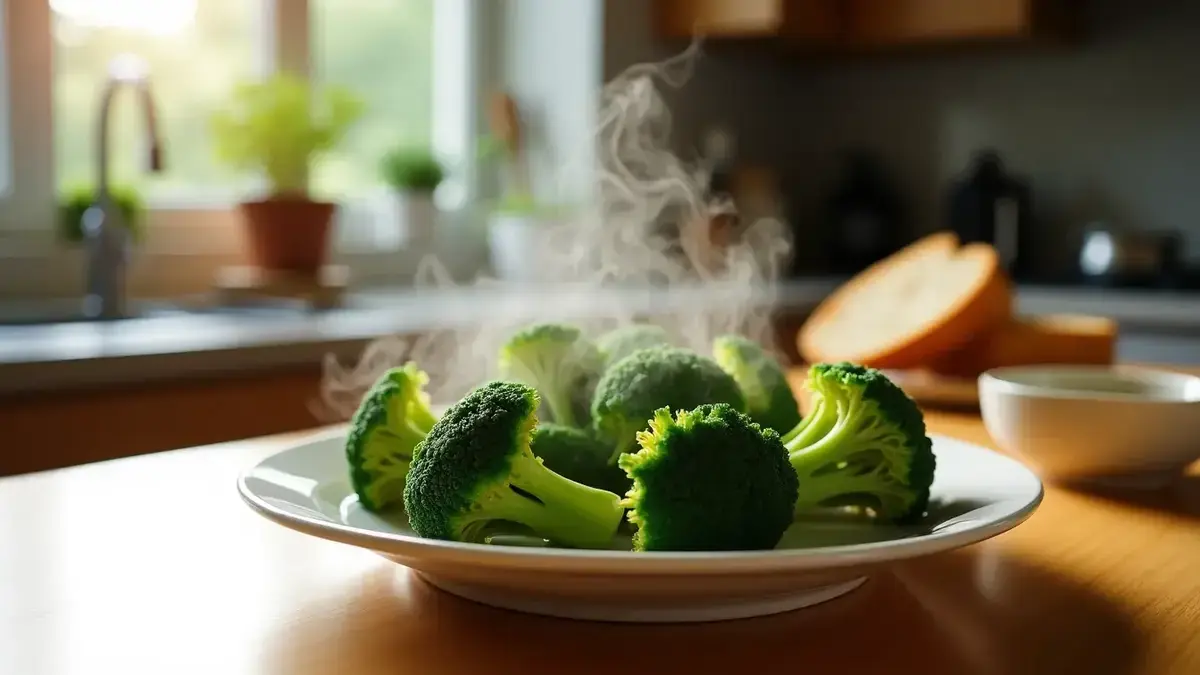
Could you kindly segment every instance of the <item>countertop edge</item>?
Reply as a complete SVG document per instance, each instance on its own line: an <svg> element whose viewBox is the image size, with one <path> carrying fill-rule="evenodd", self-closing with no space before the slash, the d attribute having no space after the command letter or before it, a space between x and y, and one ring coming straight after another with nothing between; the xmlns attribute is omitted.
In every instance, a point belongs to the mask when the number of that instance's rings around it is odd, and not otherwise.
<svg viewBox="0 0 1200 675"><path fill-rule="evenodd" d="M369 343L390 336L401 336L472 321L480 315L480 298L472 298L469 289L458 289L459 296L419 300L420 291L412 290L397 295L398 302L348 311L333 317L295 317L277 326L268 321L244 321L227 316L186 318L186 322L158 324L183 333L180 340L145 340L134 331L106 333L99 327L40 326L17 329L0 328L0 395L15 395L70 388L77 389L126 383L227 376L310 366L317 369L330 356L344 363L357 359ZM750 292L736 288L693 288L671 293L658 289L624 289L581 303L577 300L590 289L526 290L507 295L502 289L495 298L482 298L491 312L504 313L511 307L536 314L553 305L582 316L604 313L617 306L631 305L635 311L653 314L702 303L739 302L750 308L800 315L812 310L840 284L840 278L821 278L785 282ZM1200 339L1200 295L1035 286L1019 286L1016 295L1017 312L1024 314L1062 313L1110 316L1127 329ZM4 344L5 329L23 337L26 342Z"/></svg>

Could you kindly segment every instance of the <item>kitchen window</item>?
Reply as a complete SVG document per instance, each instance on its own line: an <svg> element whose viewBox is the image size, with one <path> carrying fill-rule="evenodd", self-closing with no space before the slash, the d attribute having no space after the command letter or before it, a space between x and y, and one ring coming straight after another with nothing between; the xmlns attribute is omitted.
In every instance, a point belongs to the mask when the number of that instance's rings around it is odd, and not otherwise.
<svg viewBox="0 0 1200 675"><path fill-rule="evenodd" d="M474 31L494 22L477 20L479 1L459 0L0 0L0 249L0 256L50 257L69 255L54 233L56 196L68 185L94 183L99 93L113 57L134 52L148 65L164 144L165 173L153 176L145 171L144 125L130 91L122 91L113 111L110 174L113 183L135 185L149 208L148 238L140 255L229 255L237 244L232 205L261 185L255 177L235 173L214 160L207 128L209 114L237 82L281 69L305 74L315 82L353 87L369 108L344 145L312 167L313 194L342 203L344 238L369 251L374 239L361 233L378 225L388 193L377 172L381 154L396 144L428 144L449 165L450 175L440 197L450 207L462 204L471 192L470 149L474 147L481 53ZM0 292L8 285L0 262Z"/></svg>
<svg viewBox="0 0 1200 675"><path fill-rule="evenodd" d="M9 194L11 169L10 162L10 141L8 114L8 80L7 45L4 38L6 34L6 4L5 0L0 0L0 209Z"/></svg>
<svg viewBox="0 0 1200 675"><path fill-rule="evenodd" d="M149 203L168 206L207 201L230 201L249 188L246 177L236 174L215 160L207 127L209 112L222 104L237 82L258 76L266 70L268 52L263 7L245 0L158 0L165 11L130 3L104 2L112 14L87 10L94 0L58 0L50 5L63 7L67 14L52 13L55 182L60 189L95 180L96 114L110 65L124 54L135 54L147 62L167 161L165 173L157 176L146 173L145 122L129 91L120 92L112 112L110 174L115 183L134 185ZM141 10L124 17L120 7Z"/></svg>

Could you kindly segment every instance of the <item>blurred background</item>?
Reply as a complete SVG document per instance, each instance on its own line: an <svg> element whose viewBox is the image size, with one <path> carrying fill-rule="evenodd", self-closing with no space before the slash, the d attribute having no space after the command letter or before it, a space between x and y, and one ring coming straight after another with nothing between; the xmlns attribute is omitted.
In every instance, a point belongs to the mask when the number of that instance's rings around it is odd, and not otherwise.
<svg viewBox="0 0 1200 675"><path fill-rule="evenodd" d="M1200 4L1166 0L58 0L0 0L0 430L0 475L313 427L344 418L357 381L402 356L435 353L443 372L471 368L480 337L521 318L570 315L580 320L697 317L711 330L744 326L797 363L796 334L814 308L849 279L928 234L943 231L996 249L1019 316L1091 318L1010 338L1028 345L1103 340L1099 359L1177 365L1200 365L1200 114L1193 64L1200 60ZM752 248L749 269L722 252ZM1005 351L1039 359L1033 346Z"/></svg>

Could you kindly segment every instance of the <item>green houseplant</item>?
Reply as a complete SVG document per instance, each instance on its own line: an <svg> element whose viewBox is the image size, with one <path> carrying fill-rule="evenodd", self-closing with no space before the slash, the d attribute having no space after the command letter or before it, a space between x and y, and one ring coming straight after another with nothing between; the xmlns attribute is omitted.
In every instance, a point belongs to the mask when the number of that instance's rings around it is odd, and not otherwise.
<svg viewBox="0 0 1200 675"><path fill-rule="evenodd" d="M383 179L396 191L422 193L433 193L445 179L445 171L441 163L434 157L433 153L425 149L400 147L388 152L384 157L382 164Z"/></svg>
<svg viewBox="0 0 1200 675"><path fill-rule="evenodd" d="M557 216L541 206L534 190L529 163L530 145L522 111L512 95L499 90L491 96L486 109L488 132L478 143L479 161L496 169L500 195L499 203L492 205L487 217L487 242L492 270L500 280L511 282L543 282L549 272L545 265L530 263L544 255L548 229L560 222Z"/></svg>
<svg viewBox="0 0 1200 675"><path fill-rule="evenodd" d="M227 106L211 117L217 157L236 169L261 171L270 185L266 196L240 203L252 263L266 269L314 274L325 262L336 204L311 198L308 188L309 169L316 158L336 148L363 113L363 101L347 90L333 86L318 88L293 75L281 74L259 81L242 83L235 89Z"/></svg>
<svg viewBox="0 0 1200 675"><path fill-rule="evenodd" d="M382 177L392 189L395 196L401 239L406 243L426 244L432 239L438 217L438 210L434 201L434 194L445 178L445 168L428 149L420 148L398 147L385 155L381 164Z"/></svg>
<svg viewBox="0 0 1200 675"><path fill-rule="evenodd" d="M561 223L566 215L565 210L538 200L531 189L522 149L514 143L509 143L494 135L484 136L479 143L479 160L497 169L500 182L500 196L496 201L487 205L487 242L492 271L500 280L519 283L545 281L548 272L544 265L530 264L544 252L547 230Z"/></svg>
<svg viewBox="0 0 1200 675"><path fill-rule="evenodd" d="M66 187L60 194L58 201L58 229L60 238L68 243L75 244L84 240L83 219L85 212L95 204L96 192L92 185L85 183L78 183ZM141 241L144 235L145 206L139 192L130 185L110 186L109 195L121 214L123 223L128 230L131 240L135 242Z"/></svg>

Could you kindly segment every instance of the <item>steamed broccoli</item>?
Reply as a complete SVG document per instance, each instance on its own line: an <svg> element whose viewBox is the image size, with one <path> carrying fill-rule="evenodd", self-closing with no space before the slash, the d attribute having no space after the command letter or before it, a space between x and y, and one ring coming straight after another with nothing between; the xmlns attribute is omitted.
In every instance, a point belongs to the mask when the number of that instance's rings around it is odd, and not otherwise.
<svg viewBox="0 0 1200 675"><path fill-rule="evenodd" d="M624 514L618 495L576 483L548 469L530 450L531 436L537 424L538 391L524 384L512 382L491 382L475 389L443 414L418 449L407 479L404 500L411 527L420 537L481 543L506 525L518 525L560 545L582 548L608 548Z"/></svg>
<svg viewBox="0 0 1200 675"><path fill-rule="evenodd" d="M602 441L589 431L545 422L537 427L532 438L531 447L533 454L543 460L546 467L571 480L593 487L621 494L629 490L630 482L623 470L609 462L612 452L612 445Z"/></svg>
<svg viewBox="0 0 1200 675"><path fill-rule="evenodd" d="M621 456L619 464L635 482L623 504L629 510L628 519L638 528L633 540L635 551L749 550L774 548L791 523L798 490L798 477L788 462L788 455L776 431L763 429L727 404L716 404L672 414L666 407L655 412L648 431L638 432L639 451Z"/></svg>
<svg viewBox="0 0 1200 675"><path fill-rule="evenodd" d="M801 416L798 404L782 368L776 359L754 341L738 335L727 335L716 338L713 345L713 355L718 364L737 381L746 400L747 413L756 423L782 434L789 432L801 422Z"/></svg>
<svg viewBox="0 0 1200 675"><path fill-rule="evenodd" d="M615 364L605 372L596 387L592 405L593 423L598 434L615 446L609 463L615 464L619 456L635 445L637 432L646 429L650 420L661 407L672 411L691 410L703 404L727 403L739 412L744 410L745 402L736 382L711 359L682 348L659 346L637 351Z"/></svg>
<svg viewBox="0 0 1200 675"><path fill-rule="evenodd" d="M658 325L650 324L632 324L617 328L599 337L596 342L597 346L604 358L606 367L616 363L625 357L642 349L658 346L672 346L672 340L667 331Z"/></svg>
<svg viewBox="0 0 1200 675"><path fill-rule="evenodd" d="M587 405L602 368L603 359L595 345L576 327L564 324L544 323L526 327L512 336L500 350L499 365L502 379L520 382L536 389L548 408L553 422L569 426L583 426L586 422Z"/></svg>
<svg viewBox="0 0 1200 675"><path fill-rule="evenodd" d="M425 389L429 379L415 364L409 363L401 368L391 368L381 376L363 398L351 419L345 451L350 470L351 483L362 505L368 510L379 511L401 503L406 478L414 450L437 421L429 408L429 399Z"/></svg>
<svg viewBox="0 0 1200 675"><path fill-rule="evenodd" d="M936 463L921 411L907 395L878 370L848 363L814 365L809 372L806 386L812 391L812 409L807 417L783 439L800 484L796 515L828 508L849 507L867 510L879 520L906 523L922 518L927 507Z"/></svg>

